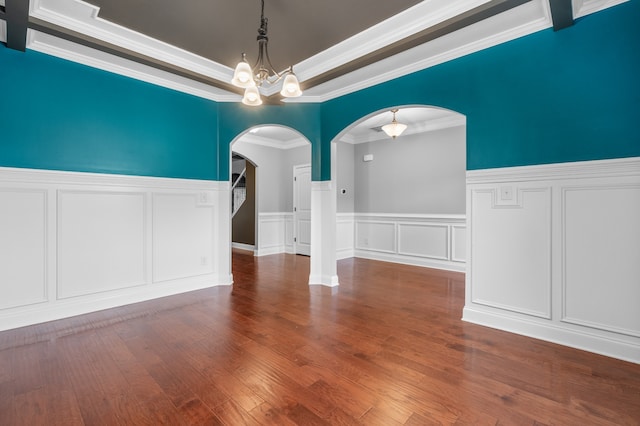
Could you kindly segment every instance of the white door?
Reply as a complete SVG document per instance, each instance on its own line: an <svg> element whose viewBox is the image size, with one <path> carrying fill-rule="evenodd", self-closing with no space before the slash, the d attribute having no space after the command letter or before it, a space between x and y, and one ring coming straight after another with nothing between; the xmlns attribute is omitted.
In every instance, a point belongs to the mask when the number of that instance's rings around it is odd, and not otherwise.
<svg viewBox="0 0 640 426"><path fill-rule="evenodd" d="M311 218L311 165L294 166L294 193L293 197L294 209L294 253L310 256Z"/></svg>

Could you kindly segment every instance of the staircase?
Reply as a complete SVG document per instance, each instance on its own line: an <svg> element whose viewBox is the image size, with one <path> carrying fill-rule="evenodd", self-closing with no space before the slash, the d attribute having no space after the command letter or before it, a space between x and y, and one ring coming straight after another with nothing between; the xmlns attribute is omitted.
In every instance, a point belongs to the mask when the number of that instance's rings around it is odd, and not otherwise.
<svg viewBox="0 0 640 426"><path fill-rule="evenodd" d="M232 177L233 182L232 187L232 219L246 200L246 168L239 174L233 174Z"/></svg>

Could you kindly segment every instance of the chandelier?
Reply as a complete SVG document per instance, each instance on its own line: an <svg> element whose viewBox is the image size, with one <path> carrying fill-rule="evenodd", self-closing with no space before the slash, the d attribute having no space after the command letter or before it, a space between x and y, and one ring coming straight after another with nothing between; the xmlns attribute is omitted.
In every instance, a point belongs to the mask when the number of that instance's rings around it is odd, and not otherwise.
<svg viewBox="0 0 640 426"><path fill-rule="evenodd" d="M391 110L393 114L393 118L391 123L383 126L381 128L386 134L394 139L402 134L407 127L407 125L403 124L397 122L396 117L396 113L400 110L396 108Z"/></svg>
<svg viewBox="0 0 640 426"><path fill-rule="evenodd" d="M261 21L257 36L258 48L258 60L252 68L247 61L246 54L242 52L242 59L236 66L231 82L234 86L245 89L242 103L247 105L256 106L261 105L262 101L259 89L265 83L271 85L275 84L284 77L284 81L280 94L284 97L296 97L302 94L298 80L291 66L281 74L277 72L271 62L268 51L268 41L267 30L268 20L264 15L264 0L262 0Z"/></svg>

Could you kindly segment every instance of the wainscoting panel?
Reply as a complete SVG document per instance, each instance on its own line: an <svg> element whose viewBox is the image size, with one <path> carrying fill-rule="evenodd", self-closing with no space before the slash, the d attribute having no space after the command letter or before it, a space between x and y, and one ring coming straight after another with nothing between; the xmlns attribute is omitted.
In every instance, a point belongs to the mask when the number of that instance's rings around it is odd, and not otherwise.
<svg viewBox="0 0 640 426"><path fill-rule="evenodd" d="M355 233L354 237L355 245L354 256L378 260L464 272L465 266L466 242L465 238L466 220L464 215L441 215L354 213ZM345 241L337 253L347 253ZM454 238L457 239L454 250ZM338 238L343 238L339 231Z"/></svg>
<svg viewBox="0 0 640 426"><path fill-rule="evenodd" d="M457 262L466 262L466 249L467 231L465 226L453 225L451 228L452 237L451 260Z"/></svg>
<svg viewBox="0 0 640 426"><path fill-rule="evenodd" d="M230 237L230 217L222 217L227 211L230 190L228 182L203 181L5 168L0 169L0 331L207 287L231 284L230 263L228 250ZM218 235L224 235L224 242L217 241Z"/></svg>
<svg viewBox="0 0 640 426"><path fill-rule="evenodd" d="M284 218L285 228L285 253L294 253L294 231L293 214L286 214Z"/></svg>
<svg viewBox="0 0 640 426"><path fill-rule="evenodd" d="M411 256L424 257L445 260L449 260L449 248L448 239L449 229L447 225L412 224L406 223L398 223L398 254Z"/></svg>
<svg viewBox="0 0 640 426"><path fill-rule="evenodd" d="M621 184L617 186L604 186L562 187L563 268L564 292L563 321L567 322L640 337L640 185L630 186Z"/></svg>
<svg viewBox="0 0 640 426"><path fill-rule="evenodd" d="M87 191L58 191L58 197L57 292L57 297L61 299L92 294L146 284L145 269L145 250L146 206L144 193L135 192Z"/></svg>
<svg viewBox="0 0 640 426"><path fill-rule="evenodd" d="M396 223L389 221L367 221L357 220L355 224L356 230L356 236L355 245L356 249L395 254L397 237L396 232Z"/></svg>
<svg viewBox="0 0 640 426"><path fill-rule="evenodd" d="M471 229L472 233L472 273L476 284L472 289L472 302L549 319L551 315L551 193L550 188L521 188L518 194L519 204L502 205L496 202L497 191L483 189L471 190L471 210L474 215L474 225Z"/></svg>
<svg viewBox="0 0 640 426"><path fill-rule="evenodd" d="M213 232L214 214L213 206L199 203L199 194L169 193L158 193L153 195L153 278L155 283L213 273L213 243L215 236Z"/></svg>
<svg viewBox="0 0 640 426"><path fill-rule="evenodd" d="M640 363L640 202L640 158L623 159L471 171L467 171L467 200L469 263L463 319L468 321L522 334L630 361Z"/></svg>
<svg viewBox="0 0 640 426"><path fill-rule="evenodd" d="M43 190L0 186L0 244L0 309L22 306L47 301L47 282L46 273L47 251L47 192Z"/></svg>
<svg viewBox="0 0 640 426"><path fill-rule="evenodd" d="M336 243L337 253L336 255L338 260L347 258L354 257L354 242L355 224L354 215L351 213L338 213L336 223Z"/></svg>
<svg viewBox="0 0 640 426"><path fill-rule="evenodd" d="M259 213L258 220L258 247L255 255L260 256L287 252L287 246L291 247L289 252L293 252L293 213L283 213L275 212L273 213ZM291 228L288 232L291 234L287 235L287 222L289 222Z"/></svg>
<svg viewBox="0 0 640 426"><path fill-rule="evenodd" d="M336 219L336 259L357 257L464 272L466 253L466 220L464 215L371 214L355 213L338 213ZM285 212L259 213L259 234L257 256L293 252L293 214Z"/></svg>

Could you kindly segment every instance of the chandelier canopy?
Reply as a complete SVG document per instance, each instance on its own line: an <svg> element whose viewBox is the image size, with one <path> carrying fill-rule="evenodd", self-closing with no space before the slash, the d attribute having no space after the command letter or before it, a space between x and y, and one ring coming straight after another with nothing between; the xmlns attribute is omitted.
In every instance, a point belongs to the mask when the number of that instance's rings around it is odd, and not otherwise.
<svg viewBox="0 0 640 426"><path fill-rule="evenodd" d="M283 78L284 78L282 89L279 93L284 97L296 97L302 94L298 80L291 66L281 74L277 72L271 62L268 51L268 38L267 34L268 26L268 20L264 15L264 0L261 0L261 20L257 38L258 46L258 57L255 65L252 68L247 61L246 54L242 52L242 59L236 66L231 82L234 86L246 89L242 101L245 105L257 106L262 104L262 98L259 90L265 83L271 85L275 84Z"/></svg>

